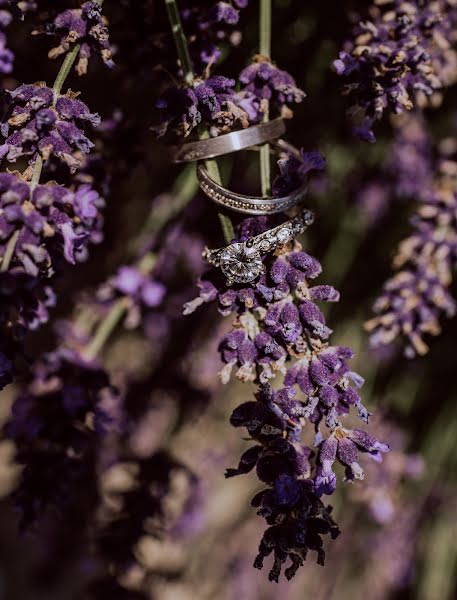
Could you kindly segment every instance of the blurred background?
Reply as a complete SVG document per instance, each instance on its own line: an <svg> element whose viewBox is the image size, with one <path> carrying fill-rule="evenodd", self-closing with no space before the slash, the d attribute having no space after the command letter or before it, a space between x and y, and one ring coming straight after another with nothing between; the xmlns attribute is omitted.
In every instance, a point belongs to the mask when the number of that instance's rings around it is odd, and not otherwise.
<svg viewBox="0 0 457 600"><path fill-rule="evenodd" d="M236 465L241 451L249 444L227 422L233 408L250 397L255 387L237 382L222 387L217 374L221 366L216 344L230 324L210 304L184 320L181 305L196 296L195 282L204 269L200 256L202 246L223 244L215 209L198 191L192 169L172 165L150 128L156 119L155 100L170 83L175 56L162 1L105 2L112 42L116 48L115 69L92 68L84 79L72 75L67 83L105 120L115 118L118 123L110 137L100 131L98 144L106 159L100 166L108 181L104 243L94 249L90 261L73 269L60 281L54 323L78 314L91 303L94 290L151 239L163 260L161 277L168 289L166 307L148 316L143 328L120 327L102 356L108 369L127 389L127 401L141 413L132 446L153 472L162 472L161 452L170 453L180 466L167 478L166 535L139 534L130 549L129 566L120 578L126 595L112 594L104 584L87 589L95 568L87 557L87 542L76 538L70 522L62 522L53 538L19 533L17 518L9 499L19 476L11 440L0 441L0 600L69 600L73 598L157 598L161 600L254 600L297 599L451 600L457 597L457 390L455 383L457 319L447 321L425 357L408 360L396 349L370 351L364 322L372 316L371 306L391 272L391 260L400 241L408 235L416 198L392 193L394 128L388 119L377 130L377 144L366 144L352 138L340 81L330 66L351 30L353 16L366 10L366 2L275 0L272 57L280 67L290 72L307 95L288 125L287 140L308 151L320 150L329 163L324 174L314 179L308 202L318 217L303 241L305 249L321 261L324 269L319 282L331 284L341 290L341 301L326 313L335 344L350 345L356 352L353 368L365 377L364 401L373 413L372 430L393 448L381 465L365 464L367 480L344 486L331 499L343 535L329 545L325 568L310 560L292 582L269 583L264 573L251 568L264 524L249 504L258 482L253 475L224 480L224 468ZM53 81L59 65L47 59L49 40L30 36L30 17L11 26L7 38L16 55L14 75L3 80L3 87L11 90L18 82ZM238 44L226 48L217 72L235 78L256 51L258 31L257 3L252 1L240 20ZM445 92L438 106L425 112L435 140L457 135L456 92L452 87ZM258 191L258 164L255 156L220 160L225 179L234 178L238 189ZM101 484L113 495L126 493L136 465L126 462L106 474ZM51 324L29 338L29 351L33 357L55 345L55 330ZM0 422L7 422L17 385L2 391ZM106 536L103 542L114 554L127 551L128 536Z"/></svg>

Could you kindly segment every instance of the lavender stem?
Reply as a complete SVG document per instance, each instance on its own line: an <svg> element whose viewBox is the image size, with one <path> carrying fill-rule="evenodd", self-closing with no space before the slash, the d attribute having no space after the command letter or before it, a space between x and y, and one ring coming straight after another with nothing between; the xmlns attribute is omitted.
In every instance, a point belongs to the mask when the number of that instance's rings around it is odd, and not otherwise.
<svg viewBox="0 0 457 600"><path fill-rule="evenodd" d="M58 73L55 81L53 86L54 102L54 106L61 92L64 83L75 61L80 49L80 44L75 44L71 50L67 54L64 60Z"/></svg>
<svg viewBox="0 0 457 600"><path fill-rule="evenodd" d="M272 4L271 0L260 0L259 33L259 50L261 55L268 57L271 55L271 32L272 10ZM271 195L270 147L268 143L261 146L260 151L260 166L261 192L264 197ZM262 109L264 109L263 122L269 122L269 111L268 100L264 100Z"/></svg>
<svg viewBox="0 0 457 600"><path fill-rule="evenodd" d="M130 301L129 297L122 297L116 301L107 315L100 323L94 336L91 341L82 353L87 360L93 360L101 350L115 328L118 325L126 310Z"/></svg>
<svg viewBox="0 0 457 600"><path fill-rule="evenodd" d="M177 52L183 71L184 79L188 85L192 85L195 78L189 52L187 41L183 29L178 7L176 0L165 0L165 2ZM234 230L230 218L223 214L217 213L220 221L225 242L228 244L234 239ZM220 184L222 183L220 173L217 163L214 159L205 161L206 169L213 180ZM200 138L208 137L209 132L203 132L200 136Z"/></svg>
<svg viewBox="0 0 457 600"><path fill-rule="evenodd" d="M6 249L5 254L1 263L0 272L6 272L8 269L15 250L16 245L19 235L20 231L16 230L9 240Z"/></svg>
<svg viewBox="0 0 457 600"><path fill-rule="evenodd" d="M165 0L165 3L178 55L181 65L183 71L184 79L188 85L192 85L194 80L193 68L186 38L184 33L177 3L175 0Z"/></svg>

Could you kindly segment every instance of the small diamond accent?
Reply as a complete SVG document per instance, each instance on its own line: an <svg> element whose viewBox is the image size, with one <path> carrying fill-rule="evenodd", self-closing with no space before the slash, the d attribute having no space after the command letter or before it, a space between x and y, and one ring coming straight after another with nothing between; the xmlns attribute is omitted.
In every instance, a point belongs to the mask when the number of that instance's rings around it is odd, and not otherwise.
<svg viewBox="0 0 457 600"><path fill-rule="evenodd" d="M269 240L267 239L263 239L258 245L258 247L261 252L268 252L270 248L271 245Z"/></svg>
<svg viewBox="0 0 457 600"><path fill-rule="evenodd" d="M278 231L276 235L278 240L280 244L286 243L291 237L291 233L290 229L284 228Z"/></svg>

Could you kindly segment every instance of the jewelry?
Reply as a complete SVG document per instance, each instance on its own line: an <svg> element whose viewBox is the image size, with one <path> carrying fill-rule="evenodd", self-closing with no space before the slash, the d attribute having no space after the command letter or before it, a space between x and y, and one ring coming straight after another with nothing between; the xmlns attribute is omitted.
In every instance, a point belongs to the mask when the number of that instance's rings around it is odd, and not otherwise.
<svg viewBox="0 0 457 600"><path fill-rule="evenodd" d="M205 248L202 255L208 263L220 268L226 277L229 286L235 283L248 283L254 281L265 269L262 260L262 256L289 242L308 228L314 222L314 215L311 211L306 209L297 216L283 224L243 242L236 242L226 247L212 250Z"/></svg>
<svg viewBox="0 0 457 600"><path fill-rule="evenodd" d="M171 146L172 158L173 162L177 163L208 159L238 151L254 146L263 144L270 141L278 138L285 133L284 119L278 118L271 121L254 125L244 129L215 137L184 143L180 145Z"/></svg>
<svg viewBox="0 0 457 600"><path fill-rule="evenodd" d="M286 211L295 205L300 204L306 195L309 179L305 178L302 184L296 189L286 196L280 197L264 197L248 196L228 190L211 179L205 168L203 163L199 162L197 168L197 176L200 187L205 194L217 204L237 212L252 215L268 215ZM280 139L271 145L276 152L286 152L295 156L299 157L300 153L295 147Z"/></svg>

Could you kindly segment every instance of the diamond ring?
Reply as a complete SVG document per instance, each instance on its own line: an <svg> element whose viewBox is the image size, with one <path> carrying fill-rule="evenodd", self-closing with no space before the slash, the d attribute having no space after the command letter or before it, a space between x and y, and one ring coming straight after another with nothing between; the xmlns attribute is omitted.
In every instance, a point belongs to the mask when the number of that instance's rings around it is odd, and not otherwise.
<svg viewBox="0 0 457 600"><path fill-rule="evenodd" d="M220 267L227 280L227 285L231 286L235 283L250 283L259 277L264 271L262 256L291 241L298 235L304 232L314 221L314 215L311 211L306 209L292 219L274 228L256 236L244 242L236 242L226 247L212 250L205 248L203 255L206 261L216 267Z"/></svg>

